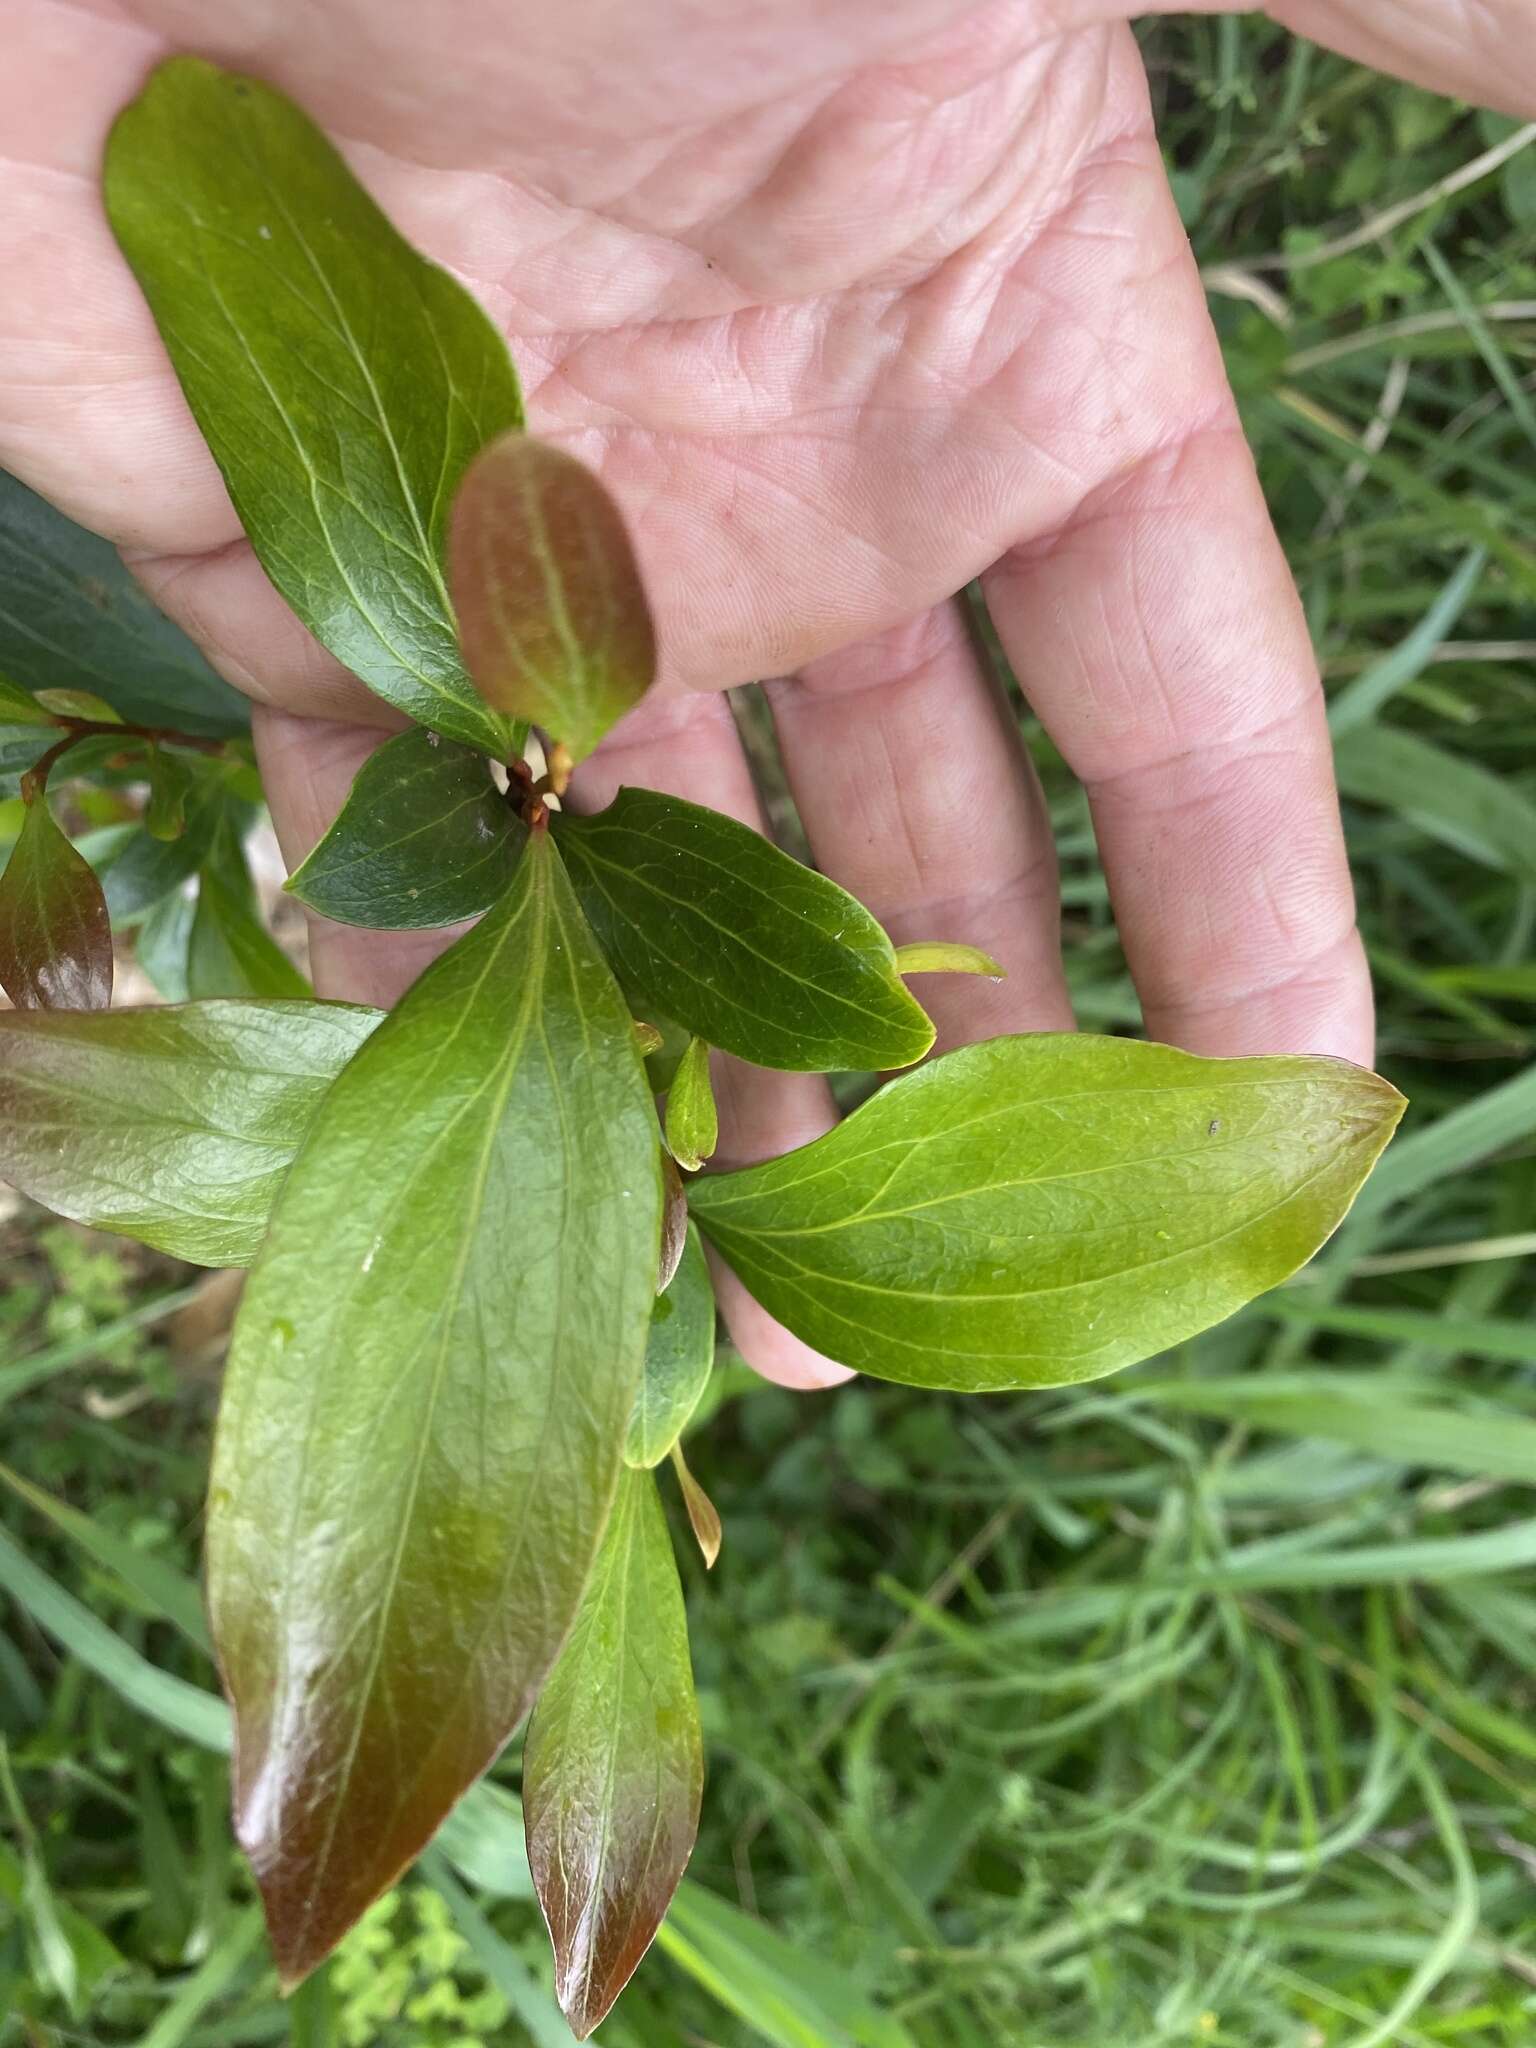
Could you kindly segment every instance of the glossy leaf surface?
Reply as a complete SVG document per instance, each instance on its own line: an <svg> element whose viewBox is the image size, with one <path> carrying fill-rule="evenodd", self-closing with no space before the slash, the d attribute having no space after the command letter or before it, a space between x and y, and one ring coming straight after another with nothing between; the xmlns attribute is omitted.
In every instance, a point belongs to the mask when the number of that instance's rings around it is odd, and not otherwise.
<svg viewBox="0 0 1536 2048"><path fill-rule="evenodd" d="M105 868L102 879L108 905L115 923L126 923L143 916L194 876L212 846L224 819L228 801L222 786L208 783L195 790L186 804L181 832L172 839L160 839L147 832L136 834Z"/></svg>
<svg viewBox="0 0 1536 2048"><path fill-rule="evenodd" d="M779 1159L735 1173L701 1176L689 1189L692 1213L754 1295L802 1338L830 1357L888 1380L964 1391L1054 1385L1094 1379L1211 1326L1300 1267L1336 1227L1398 1121L1403 1099L1379 1077L1337 1060L1300 1058L1206 1060L1159 1045L1083 1035L1000 1038L950 1054L889 1084L826 1136Z"/></svg>
<svg viewBox="0 0 1536 2048"><path fill-rule="evenodd" d="M577 2038L585 2039L606 2013L650 1944L686 1867L697 1829L703 1781L702 1741L689 1657L686 1617L672 1545L653 1477L627 1470L573 1630L538 1700L524 1749L523 1794L530 1866L555 1950L557 1996Z"/></svg>
<svg viewBox="0 0 1536 2048"><path fill-rule="evenodd" d="M553 827L585 910L622 982L643 1007L674 1019L691 1033L758 1065L795 1070L880 1069L905 1066L922 1057L934 1040L932 1024L900 979L890 941L871 915L846 892L730 818L673 797L624 788L605 811L591 816L561 814Z"/></svg>
<svg viewBox="0 0 1536 2048"><path fill-rule="evenodd" d="M697 1229L690 1225L680 1262L668 1288L657 1297L653 1307L643 1374L629 1424L624 1460L633 1467L648 1468L658 1465L677 1441L700 1401L715 1360L716 1308L710 1276Z"/></svg>
<svg viewBox="0 0 1536 2048"><path fill-rule="evenodd" d="M714 1154L718 1141L718 1115L710 1077L708 1042L696 1037L691 1039L678 1065L667 1094L665 1128L668 1146L680 1166L691 1173Z"/></svg>
<svg viewBox="0 0 1536 2048"><path fill-rule="evenodd" d="M247 1266L255 1257L284 1176L329 1084L380 1020L380 1012L338 1003L216 1003L98 1013L0 1012L0 1175L45 1206L76 1221L129 1236L179 1258L211 1266Z"/></svg>
<svg viewBox="0 0 1536 2048"><path fill-rule="evenodd" d="M570 1627L609 1510L649 1329L660 1224L659 1150L653 1109L620 993L586 929L547 832L533 834L507 895L415 984L331 1089L286 1182L238 1319L215 1447L207 1557L214 1634L237 1719L236 1827L262 1888L279 1969L291 1981L309 1970L430 1837L456 1798L484 1770L526 1710Z"/></svg>
<svg viewBox="0 0 1536 2048"><path fill-rule="evenodd" d="M467 291L400 238L319 130L280 93L192 57L164 63L112 128L104 188L112 228L144 291L189 402L266 574L316 637L381 696L421 723L500 755L507 747L506 723L488 711L463 672L441 563L447 510L466 464L487 439L521 423L517 382L502 339Z"/></svg>
<svg viewBox="0 0 1536 2048"><path fill-rule="evenodd" d="M238 998L301 999L311 994L310 985L266 929L253 903L219 868L210 866L202 872L188 946L187 975L189 992L194 999Z"/></svg>
<svg viewBox="0 0 1536 2048"><path fill-rule="evenodd" d="M99 880L54 820L45 795L39 794L27 807L22 826L0 880L0 984L19 1010L53 1009L98 1010L110 1003L113 978L111 923Z"/></svg>
<svg viewBox="0 0 1536 2048"><path fill-rule="evenodd" d="M915 942L896 948L897 971L904 976L920 973L949 972L987 976L994 979L1005 979L1005 970L990 956L980 949L969 945L940 942Z"/></svg>
<svg viewBox="0 0 1536 2048"><path fill-rule="evenodd" d="M449 551L451 584L466 663L485 701L509 718L531 721L580 761L648 688L655 671L655 643L650 614L628 533L608 490L590 470L560 449L521 434L505 435L478 456L465 477L453 509Z"/></svg>
<svg viewBox="0 0 1536 2048"><path fill-rule="evenodd" d="M311 909L341 923L395 930L449 925L481 914L507 885L524 835L506 801L491 780L483 755L419 729L393 737L364 763L334 824L289 880L288 889Z"/></svg>
<svg viewBox="0 0 1536 2048"><path fill-rule="evenodd" d="M249 711L245 700L215 673L191 641L150 602L110 542L74 523L7 472L0 470L0 671L29 691L89 689L134 723L169 726L202 736L236 735L248 729Z"/></svg>

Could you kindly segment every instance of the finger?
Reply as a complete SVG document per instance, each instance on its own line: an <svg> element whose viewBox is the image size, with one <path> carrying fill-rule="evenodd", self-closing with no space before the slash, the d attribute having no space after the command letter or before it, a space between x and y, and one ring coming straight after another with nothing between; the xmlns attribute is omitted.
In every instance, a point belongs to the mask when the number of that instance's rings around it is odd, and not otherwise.
<svg viewBox="0 0 1536 2048"><path fill-rule="evenodd" d="M334 821L363 762L383 741L384 735L368 728L259 707L253 713L253 729L262 777L278 842L291 874ZM342 925L308 912L311 972L318 995L389 1008L464 927L388 933Z"/></svg>
<svg viewBox="0 0 1536 2048"><path fill-rule="evenodd" d="M725 696L713 692L648 699L615 730L574 778L571 795L583 809L606 805L622 783L654 789L713 807L761 831L767 829L749 768ZM717 1166L745 1164L786 1151L820 1136L836 1119L830 1091L821 1076L773 1072L716 1054L711 1062L719 1109L720 1137ZM762 1375L783 1385L806 1388L832 1385L851 1376L848 1369L820 1355L772 1320L722 1262L712 1259L717 1295L736 1348Z"/></svg>
<svg viewBox="0 0 1536 2048"><path fill-rule="evenodd" d="M1117 917L1151 1036L1213 1054L1315 1050L1368 1062L1372 1051L1372 1009L1334 787L1322 695L1299 601L1270 522L1225 379L1188 247L1179 237L1177 267L1164 281L1160 348L1181 360L1196 398L1181 430L1088 493L1059 531L1014 550L985 579L993 620L1027 695L1088 792ZM1153 239L1176 246L1172 198L1164 191Z"/></svg>
<svg viewBox="0 0 1536 2048"><path fill-rule="evenodd" d="M772 683L769 694L790 785L818 865L868 906L898 944L925 938L970 943L992 955L1007 972L1005 982L937 974L920 980L917 993L937 1024L941 1048L1007 1032L1069 1029L1072 1021L1061 956L1057 867L1043 795L1007 702L983 669L958 606L946 604L871 642L816 661L793 679Z"/></svg>

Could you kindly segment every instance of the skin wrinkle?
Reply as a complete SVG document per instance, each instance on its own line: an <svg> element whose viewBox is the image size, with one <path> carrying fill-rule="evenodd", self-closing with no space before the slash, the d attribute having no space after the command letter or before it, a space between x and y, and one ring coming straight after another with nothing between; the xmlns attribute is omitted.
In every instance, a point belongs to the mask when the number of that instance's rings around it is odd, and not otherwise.
<svg viewBox="0 0 1536 2048"><path fill-rule="evenodd" d="M92 176L108 122L166 43L187 42L269 76L317 113L405 235L476 285L525 369L532 427L597 464L635 526L660 625L664 698L817 665L926 612L983 572L998 628L1052 738L1096 779L1178 743L1318 704L1311 650L1232 418L1193 263L1156 159L1135 42L1104 0L896 0L876 11L841 0L692 0L685 37L664 0L529 15L513 49L496 0L445 0L426 12L383 0L310 0L300 35L274 0L145 0L109 11L64 0L13 0L0 117L11 155ZM318 836L372 738L397 722L299 632L250 557L88 181L1 170L0 249L11 309L0 335L0 458L86 524L145 551L139 569L229 673L276 709L257 719L281 835L292 859ZM1298 846L1320 921L1348 918L1348 886L1322 748L1304 745L1265 802L1269 842L1159 797L1140 824L1112 795L1100 825L1115 904L1142 984L1189 1006L1227 1005L1233 953L1243 987L1296 965L1241 952L1255 903L1274 947ZM902 692L934 708L868 752L883 777L919 732L932 803L898 816L890 794L865 808L800 773L807 832L834 879L871 865L870 832L891 832L897 871L921 857L924 875L885 915L957 898L977 877L1046 872L1013 740L978 704L975 667L956 655ZM1292 0L1297 26L1476 96L1536 112L1536 69L1517 5ZM978 941L1015 971L1005 990L935 991L956 1035L1036 1022L1041 988L1060 986L1054 910L1024 893ZM1225 1046L1370 1051L1364 974L1342 947L1335 988L1221 1012ZM729 725L688 719L675 736L626 741L625 779L713 801L744 774ZM389 1000L437 946L316 929L322 986ZM805 1129L807 1097L770 1076L734 1091L754 1139ZM1173 448L1187 467L1153 507L1154 457ZM990 794L974 835L951 829L981 781ZM355 721L349 738L305 734L314 714ZM809 746L829 729L795 715ZM859 750L852 713L837 744Z"/></svg>

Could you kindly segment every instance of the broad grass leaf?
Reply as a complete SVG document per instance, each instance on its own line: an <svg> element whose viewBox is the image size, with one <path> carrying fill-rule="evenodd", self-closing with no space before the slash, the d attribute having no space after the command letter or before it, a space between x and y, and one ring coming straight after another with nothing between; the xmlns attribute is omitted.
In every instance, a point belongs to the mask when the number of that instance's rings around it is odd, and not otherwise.
<svg viewBox="0 0 1536 2048"><path fill-rule="evenodd" d="M450 577L466 666L487 703L506 718L533 722L577 762L590 753L611 726L637 703L654 678L656 653L650 613L629 537L617 505L594 473L564 451L521 434L507 434L485 449L469 468L454 503L449 548Z"/></svg>
<svg viewBox="0 0 1536 2048"><path fill-rule="evenodd" d="M718 1115L711 1082L709 1060L710 1048L705 1040L691 1038L667 1091L665 1129L668 1146L679 1165L690 1173L699 1169L713 1154L718 1143Z"/></svg>
<svg viewBox="0 0 1536 2048"><path fill-rule="evenodd" d="M643 1469L657 1466L677 1442L700 1401L714 1363L716 1332L716 1306L708 1266L696 1227L690 1224L680 1262L668 1287L654 1302L642 1378L630 1420L625 1450L626 1464Z"/></svg>
<svg viewBox="0 0 1536 2048"><path fill-rule="evenodd" d="M237 1322L215 1446L207 1550L212 1630L239 1727L236 1829L260 1881L281 1974L302 1978L412 1858L514 1730L545 1676L574 1618L617 1482L654 1299L661 1208L656 1123L625 1004L580 912L547 832L534 832L505 897L413 986L329 1092L285 1184Z"/></svg>
<svg viewBox="0 0 1536 2048"><path fill-rule="evenodd" d="M27 807L22 827L0 880L0 984L19 1010L100 1010L109 1005L114 977L110 919L100 880L54 820L45 794L40 791Z"/></svg>
<svg viewBox="0 0 1536 2048"><path fill-rule="evenodd" d="M212 668L189 638L156 609L107 539L78 526L11 474L0 469L0 670L27 691L90 689L127 720L209 737L234 736L249 729L249 706ZM0 720L19 715L0 706Z"/></svg>
<svg viewBox="0 0 1536 2048"><path fill-rule="evenodd" d="M914 2048L913 2037L900 2020L880 2009L851 1977L732 1904L690 1881L683 1886L660 1932L659 1946L685 1971L775 2048Z"/></svg>
<svg viewBox="0 0 1536 2048"><path fill-rule="evenodd" d="M1080 1034L995 1038L948 1055L888 1085L825 1137L767 1164L693 1181L689 1203L703 1230L760 1302L806 1342L839 1361L887 1380L968 1392L1071 1383L1105 1375L1209 1327L1299 1268L1336 1228L1398 1121L1403 1099L1380 1078L1340 1061L1318 1058L1204 1059L1160 1045Z"/></svg>
<svg viewBox="0 0 1536 2048"><path fill-rule="evenodd" d="M500 756L508 750L509 726L486 708L464 673L442 563L446 513L463 472L482 443L522 422L517 380L501 336L463 286L403 241L319 130L278 91L190 56L164 62L113 127L106 154L105 193L109 221L148 301L194 416L219 466L251 543L274 585L319 640L378 694L424 725Z"/></svg>
<svg viewBox="0 0 1536 2048"><path fill-rule="evenodd" d="M72 1220L134 1238L179 1258L210 1266L244 1266L254 1259L284 1176L330 1084L382 1018L377 1010L331 1003L220 1001L98 1013L0 1012L0 1172L24 1193Z"/></svg>
<svg viewBox="0 0 1536 2048"><path fill-rule="evenodd" d="M446 926L481 914L508 884L523 834L507 802L492 781L482 754L418 729L390 739L364 763L335 822L289 880L286 888L310 909L344 924L394 930Z"/></svg>
<svg viewBox="0 0 1536 2048"><path fill-rule="evenodd" d="M608 2011L652 1940L685 1869L697 1829L703 1782L703 1747L690 1664L685 1610L670 1535L651 1474L630 1469L625 1475L571 1634L534 1708L524 1751L523 1796L530 1867L555 1948L557 1996L577 2038L585 2039Z"/></svg>
<svg viewBox="0 0 1536 2048"><path fill-rule="evenodd" d="M870 913L845 891L730 818L670 796L626 787L606 810L589 817L562 812L552 824L585 911L621 980L645 1016L665 1015L711 1044L764 1067L808 1071L899 1068L920 1059L933 1043L934 1027L900 979L891 942Z"/></svg>

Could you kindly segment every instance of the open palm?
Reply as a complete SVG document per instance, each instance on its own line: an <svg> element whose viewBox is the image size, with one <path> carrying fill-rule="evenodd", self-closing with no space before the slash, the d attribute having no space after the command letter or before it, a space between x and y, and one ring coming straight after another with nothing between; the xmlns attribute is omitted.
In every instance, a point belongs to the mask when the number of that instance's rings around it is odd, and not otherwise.
<svg viewBox="0 0 1536 2048"><path fill-rule="evenodd" d="M1095 0L627 0L514 9L497 0L235 0L213 12L199 0L11 0L1 107L0 461L125 549L160 600L252 698L273 812L290 859L315 840L392 716L298 627L257 566L100 209L97 179L105 129L160 56L189 47L283 86L328 128L403 233L466 280L507 334L525 384L530 425L598 467L628 513L661 627L660 685L586 767L579 795L599 803L623 779L756 818L753 788L721 689L767 677L787 770L818 863L866 901L896 937L970 940L1007 964L1006 985L928 984L943 1042L1069 1025L1052 851L1033 774L950 601L977 574L1021 684L1087 792L1149 1033L1207 1053L1312 1050L1369 1058L1372 1026L1315 671L1294 593L1265 512L1160 160L1134 40ZM1297 24L1360 55L1492 98L1521 95L1515 0L1500 51L1497 8L1421 0L1298 0ZM724 1078L722 1158L758 1157L815 1135L831 1114L820 1080L736 1070ZM321 992L389 1002L443 940L320 928L314 938ZM836 1373L733 1297L737 1341L775 1376L806 1380Z"/></svg>

